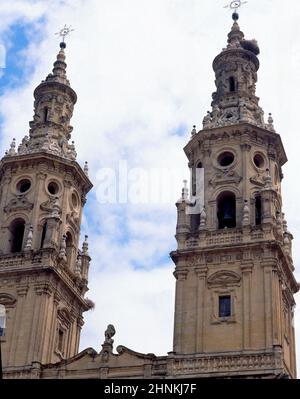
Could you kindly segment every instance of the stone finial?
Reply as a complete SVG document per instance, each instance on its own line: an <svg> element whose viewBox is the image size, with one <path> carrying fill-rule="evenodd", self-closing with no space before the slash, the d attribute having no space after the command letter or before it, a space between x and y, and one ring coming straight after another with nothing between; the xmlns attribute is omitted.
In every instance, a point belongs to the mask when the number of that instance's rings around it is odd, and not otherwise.
<svg viewBox="0 0 300 399"><path fill-rule="evenodd" d="M32 249L33 237L33 228L32 224L29 228L28 235L27 234L27 239L26 243L25 248L26 251L30 251Z"/></svg>
<svg viewBox="0 0 300 399"><path fill-rule="evenodd" d="M89 255L88 252L88 237L86 234L85 238L85 242L84 240L82 247L82 251L83 255L87 256Z"/></svg>
<svg viewBox="0 0 300 399"><path fill-rule="evenodd" d="M284 240L283 238L284 249L285 253L289 256L291 256L291 237L289 233L284 233Z"/></svg>
<svg viewBox="0 0 300 399"><path fill-rule="evenodd" d="M88 163L86 160L84 167L84 173L87 175L85 176L89 176L89 170Z"/></svg>
<svg viewBox="0 0 300 399"><path fill-rule="evenodd" d="M77 156L77 153L75 149L75 143L73 140L72 143L68 146L69 150L68 152L70 157L72 160L76 160Z"/></svg>
<svg viewBox="0 0 300 399"><path fill-rule="evenodd" d="M75 274L77 275L81 275L82 269L82 257L80 253L77 258L76 265Z"/></svg>
<svg viewBox="0 0 300 399"><path fill-rule="evenodd" d="M269 113L267 128L272 131L276 130L274 128L274 121L272 115L272 113Z"/></svg>
<svg viewBox="0 0 300 399"><path fill-rule="evenodd" d="M28 148L27 147L29 139L28 135L27 137L26 135L22 140L22 141L18 148L18 154L22 155L23 154L27 153Z"/></svg>
<svg viewBox="0 0 300 399"><path fill-rule="evenodd" d="M8 155L11 155L12 156L16 154L16 140L17 139L13 138L12 143L11 143L9 151L8 150Z"/></svg>
<svg viewBox="0 0 300 399"><path fill-rule="evenodd" d="M212 119L212 115L210 111L207 111L207 115L203 118L203 128L209 128L211 127Z"/></svg>
<svg viewBox="0 0 300 399"><path fill-rule="evenodd" d="M270 170L268 169L266 169L266 177L265 175L263 179L265 183L265 187L266 189L270 189L274 188L272 186L272 179L270 174Z"/></svg>
<svg viewBox="0 0 300 399"><path fill-rule="evenodd" d="M54 218L59 218L60 216L60 211L61 209L59 203L59 198L57 195L54 199L53 205L52 206L52 210L53 208L51 216Z"/></svg>
<svg viewBox="0 0 300 399"><path fill-rule="evenodd" d="M64 234L62 237L61 242L59 256L59 258L65 261L66 261L67 257L66 259L66 242L67 236Z"/></svg>
<svg viewBox="0 0 300 399"><path fill-rule="evenodd" d="M187 186L187 180L185 180L183 181L184 185L184 186L182 190L182 200L186 201L187 199L188 201L188 191L189 193Z"/></svg>
<svg viewBox="0 0 300 399"><path fill-rule="evenodd" d="M277 211L279 212L276 212L276 220L277 230L278 234L282 235L282 227L283 229L282 222L282 217L281 212Z"/></svg>
<svg viewBox="0 0 300 399"><path fill-rule="evenodd" d="M191 135L194 136L197 134L196 125L193 125L193 128L191 132Z"/></svg>
<svg viewBox="0 0 300 399"><path fill-rule="evenodd" d="M248 204L248 200L246 200L244 201L243 216L243 220L242 222L244 226L249 224L250 220L250 209Z"/></svg>
<svg viewBox="0 0 300 399"><path fill-rule="evenodd" d="M202 211L200 215L200 228L204 228L206 227L207 215L206 211L205 206L204 206Z"/></svg>
<svg viewBox="0 0 300 399"><path fill-rule="evenodd" d="M105 332L105 339L104 344L106 344L113 345L114 341L112 338L116 333L115 327L114 326L110 324L107 328Z"/></svg>
<svg viewBox="0 0 300 399"><path fill-rule="evenodd" d="M287 222L285 218L285 213L282 213L282 221L283 229L284 233L288 233L288 229Z"/></svg>

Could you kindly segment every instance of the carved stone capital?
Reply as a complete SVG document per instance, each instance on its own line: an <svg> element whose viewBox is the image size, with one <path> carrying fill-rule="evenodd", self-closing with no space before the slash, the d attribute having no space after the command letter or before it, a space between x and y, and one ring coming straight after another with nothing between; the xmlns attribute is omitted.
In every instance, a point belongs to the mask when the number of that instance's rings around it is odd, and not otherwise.
<svg viewBox="0 0 300 399"><path fill-rule="evenodd" d="M36 176L38 180L41 180L42 181L46 179L47 175L46 173L39 171L41 172L38 172Z"/></svg>
<svg viewBox="0 0 300 399"><path fill-rule="evenodd" d="M57 291L54 295L54 303L57 307L58 306L61 300L61 296Z"/></svg>
<svg viewBox="0 0 300 399"><path fill-rule="evenodd" d="M77 317L77 326L80 328L82 328L84 324L84 322L83 317L79 317L78 319Z"/></svg>
<svg viewBox="0 0 300 399"><path fill-rule="evenodd" d="M175 278L179 281L183 281L186 280L188 274L188 270L187 269L184 269L180 270L175 270L174 274Z"/></svg>
<svg viewBox="0 0 300 399"><path fill-rule="evenodd" d="M201 279L206 278L208 270L208 268L206 267L197 267L194 269L199 279Z"/></svg>
<svg viewBox="0 0 300 399"><path fill-rule="evenodd" d="M51 295L53 292L48 283L39 283L41 284L36 284L34 288L37 295L44 295L51 296Z"/></svg>
<svg viewBox="0 0 300 399"><path fill-rule="evenodd" d="M251 273L254 267L254 265L252 261L250 260L246 261L243 261L240 266L241 270L243 274L250 273Z"/></svg>
<svg viewBox="0 0 300 399"><path fill-rule="evenodd" d="M29 289L29 286L27 285L20 285L16 288L18 296L22 297L26 296Z"/></svg>
<svg viewBox="0 0 300 399"><path fill-rule="evenodd" d="M262 260L261 263L261 267L263 268L267 268L272 269L274 266L274 260L270 259L264 259L266 260Z"/></svg>
<svg viewBox="0 0 300 399"><path fill-rule="evenodd" d="M243 151L250 152L251 148L252 148L250 144L248 143L244 143L240 145L240 146L242 150Z"/></svg>
<svg viewBox="0 0 300 399"><path fill-rule="evenodd" d="M68 179L65 179L63 182L64 187L67 188L71 188L72 186L72 181Z"/></svg>

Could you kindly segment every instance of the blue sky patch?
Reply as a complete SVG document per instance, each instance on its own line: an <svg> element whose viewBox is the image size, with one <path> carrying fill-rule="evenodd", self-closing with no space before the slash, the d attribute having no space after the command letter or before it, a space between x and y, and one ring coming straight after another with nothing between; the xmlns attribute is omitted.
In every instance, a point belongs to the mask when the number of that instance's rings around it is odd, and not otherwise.
<svg viewBox="0 0 300 399"><path fill-rule="evenodd" d="M39 29L42 24L43 26L44 17L39 20L32 23L27 23L23 21L19 21L10 26L10 27L1 37L0 42L5 48L5 68L1 69L0 80L0 95L3 95L4 92L9 89L13 89L19 86L24 82L26 82L34 70L34 65L31 65L27 62L24 50L28 47L31 41L41 41L44 33Z"/></svg>

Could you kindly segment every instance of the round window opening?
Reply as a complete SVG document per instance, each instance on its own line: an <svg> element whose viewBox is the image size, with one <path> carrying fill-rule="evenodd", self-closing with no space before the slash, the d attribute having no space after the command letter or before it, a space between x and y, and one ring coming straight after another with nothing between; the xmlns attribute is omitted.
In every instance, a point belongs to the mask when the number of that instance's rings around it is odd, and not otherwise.
<svg viewBox="0 0 300 399"><path fill-rule="evenodd" d="M48 190L50 194L55 195L59 192L59 187L57 183L55 182L50 182L48 185Z"/></svg>
<svg viewBox="0 0 300 399"><path fill-rule="evenodd" d="M218 158L218 163L223 167L225 167L231 165L234 161L234 154L230 152L223 152Z"/></svg>
<svg viewBox="0 0 300 399"><path fill-rule="evenodd" d="M263 156L259 154L256 154L254 157L254 164L259 168L263 168L263 167L265 163Z"/></svg>
<svg viewBox="0 0 300 399"><path fill-rule="evenodd" d="M17 185L17 189L20 193L24 193L28 191L30 189L31 185L31 183L29 179L24 179L20 181Z"/></svg>
<svg viewBox="0 0 300 399"><path fill-rule="evenodd" d="M72 204L74 208L77 208L78 206L78 199L75 193L72 193Z"/></svg>

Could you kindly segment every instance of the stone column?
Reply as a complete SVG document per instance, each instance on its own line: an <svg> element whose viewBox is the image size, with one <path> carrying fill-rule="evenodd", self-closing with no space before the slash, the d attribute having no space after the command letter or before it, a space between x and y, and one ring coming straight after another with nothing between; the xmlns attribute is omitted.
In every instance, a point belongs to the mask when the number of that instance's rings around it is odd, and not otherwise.
<svg viewBox="0 0 300 399"><path fill-rule="evenodd" d="M23 310L25 303L29 287L26 285L21 285L16 287L18 297L17 301L16 308L14 315L14 321L12 331L12 336L9 341L10 341L10 345L8 353L9 353L7 361L7 365L10 366L18 365L17 355L18 355L19 348L18 344L19 340L19 334L23 322L23 318L24 312ZM21 344L24 349L24 344L21 343Z"/></svg>
<svg viewBox="0 0 300 399"><path fill-rule="evenodd" d="M196 325L196 352L201 354L204 350L204 305L206 281L207 274L208 268L204 266L195 269L198 278L197 281L197 296Z"/></svg>
<svg viewBox="0 0 300 399"><path fill-rule="evenodd" d="M272 274L273 262L270 260L264 260L260 263L263 269L263 276L264 298L264 306L265 336L265 348L272 348L273 344L272 343L273 333L272 328L273 324L272 305Z"/></svg>
<svg viewBox="0 0 300 399"><path fill-rule="evenodd" d="M57 312L59 304L61 300L61 295L56 292L53 297L52 306L52 314L50 328L50 340L48 348L48 363L54 362L53 357L55 348L57 333L56 334L57 320Z"/></svg>
<svg viewBox="0 0 300 399"><path fill-rule="evenodd" d="M47 311L46 313L48 301L52 293L50 286L46 283L37 283L35 287L35 292L38 297L40 297L38 301L39 302L38 311L36 314L35 322L31 328L36 331L33 337L32 336L31 347L32 351L29 355L29 360L31 356L34 360L41 361L41 357L43 352L43 346L45 342L44 339L45 337L43 333L44 326L47 319Z"/></svg>
<svg viewBox="0 0 300 399"><path fill-rule="evenodd" d="M280 291L280 286L278 272L278 265L276 262L273 266L272 273L272 296L273 318L273 345L281 345L281 321L280 312L281 308Z"/></svg>
<svg viewBox="0 0 300 399"><path fill-rule="evenodd" d="M174 328L173 352L177 353L181 353L182 347L182 341L183 319L183 294L185 282L188 274L188 270L184 269L179 270L177 269L174 273L175 278L177 279L176 283L175 304Z"/></svg>
<svg viewBox="0 0 300 399"><path fill-rule="evenodd" d="M0 196L0 220L3 221L5 220L5 216L4 209L8 202L9 194L9 189L11 182L11 176L7 174L1 179L2 192ZM11 249L11 248L9 240L10 238L10 234L11 234L7 225L3 223L1 223L0 230L0 255L2 251L5 253L9 253Z"/></svg>
<svg viewBox="0 0 300 399"><path fill-rule="evenodd" d="M249 185L248 168L250 163L249 155L251 148L251 144L250 146L248 134L244 134L242 137L243 144L241 144L242 154L242 166L243 186L243 199L248 199L250 198L250 194L249 190L250 186Z"/></svg>
<svg viewBox="0 0 300 399"><path fill-rule="evenodd" d="M252 313L251 294L251 289L252 271L254 266L252 260L244 260L241 265L242 277L242 298L243 320L243 349L251 349L252 345L251 340L252 322L251 311Z"/></svg>
<svg viewBox="0 0 300 399"><path fill-rule="evenodd" d="M57 245L60 245L60 240L57 240L57 237L58 227L61 222L60 218L55 216L47 218L47 228L45 240L43 248L50 248L59 249Z"/></svg>
<svg viewBox="0 0 300 399"><path fill-rule="evenodd" d="M43 191L41 187L43 183L44 183L46 178L46 174L43 172L38 172L36 175L36 183L35 192L34 205L32 213L32 215L30 223L32 225L34 234L33 241L33 249L39 249L41 240L40 229L38 229L38 225L40 222L39 218L40 206L40 196L39 194ZM47 169L46 165L43 167Z"/></svg>

